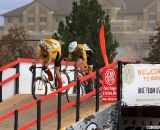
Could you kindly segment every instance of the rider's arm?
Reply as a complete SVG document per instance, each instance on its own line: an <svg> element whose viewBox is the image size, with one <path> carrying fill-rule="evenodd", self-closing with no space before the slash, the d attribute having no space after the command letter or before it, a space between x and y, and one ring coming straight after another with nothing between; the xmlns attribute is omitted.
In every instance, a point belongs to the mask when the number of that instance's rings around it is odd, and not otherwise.
<svg viewBox="0 0 160 130"><path fill-rule="evenodd" d="M69 53L66 63L65 70L66 70L73 56L73 54L71 53Z"/></svg>
<svg viewBox="0 0 160 130"><path fill-rule="evenodd" d="M48 50L48 60L46 64L46 66L47 68L52 61L51 51L50 53Z"/></svg>
<svg viewBox="0 0 160 130"><path fill-rule="evenodd" d="M34 67L37 63L38 63L41 56L41 53L37 53L39 54L37 55L35 60L33 64Z"/></svg>
<svg viewBox="0 0 160 130"><path fill-rule="evenodd" d="M87 63L87 55L85 50L81 50L81 52L83 60L82 66L86 65Z"/></svg>

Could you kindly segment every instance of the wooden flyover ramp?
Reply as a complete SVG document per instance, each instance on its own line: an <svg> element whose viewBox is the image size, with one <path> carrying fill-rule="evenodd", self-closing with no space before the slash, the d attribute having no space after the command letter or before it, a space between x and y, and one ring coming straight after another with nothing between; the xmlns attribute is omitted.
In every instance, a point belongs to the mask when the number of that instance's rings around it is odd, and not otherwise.
<svg viewBox="0 0 160 130"><path fill-rule="evenodd" d="M33 99L31 95L21 95L19 94L1 103L0 104L0 116L1 116L9 112L13 111L19 107L31 102ZM80 118L82 119L87 116L91 114L95 113L95 97L89 97L89 98L81 103L80 108ZM19 119L18 123L19 127L23 126L36 119L36 106L32 106L34 107L29 108L26 110L19 113ZM76 112L76 107L74 106L71 107L63 111L62 112L62 127L64 127L75 122ZM52 111L57 109L57 96L50 98L42 103L42 115L46 114ZM43 121L41 125L41 130L57 130L57 114L46 120ZM13 130L14 128L14 116L12 116L0 122L0 130ZM110 105L111 104L105 104L101 102L101 98L100 100L100 109L101 109ZM62 105L66 104L67 102L66 98L63 94L62 99ZM34 126L27 129L28 130L36 130L36 126Z"/></svg>

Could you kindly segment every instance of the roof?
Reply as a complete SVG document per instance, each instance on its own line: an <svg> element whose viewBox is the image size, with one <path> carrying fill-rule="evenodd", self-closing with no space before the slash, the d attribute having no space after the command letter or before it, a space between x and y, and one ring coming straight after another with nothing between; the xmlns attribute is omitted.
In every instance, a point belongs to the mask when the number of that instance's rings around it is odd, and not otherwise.
<svg viewBox="0 0 160 130"><path fill-rule="evenodd" d="M123 7L124 1L125 0L105 0L107 1L113 5L113 6L118 7Z"/></svg>
<svg viewBox="0 0 160 130"><path fill-rule="evenodd" d="M76 1L74 0L67 0L67 3L66 0L34 0L34 1L26 5L15 9L1 15L2 16L18 16L22 15L23 10L27 8L27 7L35 2L39 2L40 3L50 10L51 10L55 11L55 15L68 15L70 12L72 8L72 5L73 1Z"/></svg>
<svg viewBox="0 0 160 130"><path fill-rule="evenodd" d="M124 8L122 8L119 12L119 14L139 14L143 13L143 9L149 4L155 0L124 0Z"/></svg>
<svg viewBox="0 0 160 130"><path fill-rule="evenodd" d="M55 15L68 15L71 11L72 7L72 3L75 1L78 1L76 0L67 0L67 3L66 0L36 0L38 1L47 7L48 9L53 10L55 11Z"/></svg>
<svg viewBox="0 0 160 130"><path fill-rule="evenodd" d="M2 16L18 16L22 15L23 10L35 2L39 2L40 3L50 10L56 11L54 15L67 15L71 12L72 6L73 1L80 1L78 0L35 0L29 4L26 5L21 7L8 12L1 15ZM112 5L116 7L120 7L122 8L119 12L119 14L133 14L142 13L144 7L145 7L150 3L154 1L155 0L105 0L107 1L112 4ZM125 9L124 7L125 4Z"/></svg>
<svg viewBox="0 0 160 130"><path fill-rule="evenodd" d="M0 15L2 16L18 16L22 15L23 10L26 8L30 5L31 5L31 3L26 5L25 5L21 7L15 9L11 11L7 12L3 14Z"/></svg>

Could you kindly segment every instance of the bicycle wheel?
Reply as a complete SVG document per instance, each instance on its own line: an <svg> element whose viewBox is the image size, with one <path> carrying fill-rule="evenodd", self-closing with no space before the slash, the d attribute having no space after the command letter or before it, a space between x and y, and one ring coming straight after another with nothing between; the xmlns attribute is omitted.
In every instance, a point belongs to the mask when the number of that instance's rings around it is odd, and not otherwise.
<svg viewBox="0 0 160 130"><path fill-rule="evenodd" d="M41 97L45 95L47 95L47 84L43 78L41 77L37 77L36 79L35 77L34 83L32 87L32 95L35 100L40 98Z"/></svg>
<svg viewBox="0 0 160 130"><path fill-rule="evenodd" d="M71 80L70 82L70 78L67 72L62 74L61 75L63 86L63 87L68 86L66 85L70 84ZM63 92L62 90L62 94L65 94L66 96L67 101L70 102L68 94L68 90L64 90Z"/></svg>
<svg viewBox="0 0 160 130"><path fill-rule="evenodd" d="M98 128L97 124L93 122L91 123L87 126L85 130L96 130L94 129Z"/></svg>
<svg viewBox="0 0 160 130"><path fill-rule="evenodd" d="M73 86L75 87L72 87L68 89L66 95L67 93L67 98L68 102L70 102L76 100L77 94L77 86ZM85 93L85 88L84 90L85 86L84 82L81 82L80 85L80 96L83 96ZM75 75L75 78L74 76L75 80L72 81L75 81L77 79ZM83 77L81 73L78 74Z"/></svg>

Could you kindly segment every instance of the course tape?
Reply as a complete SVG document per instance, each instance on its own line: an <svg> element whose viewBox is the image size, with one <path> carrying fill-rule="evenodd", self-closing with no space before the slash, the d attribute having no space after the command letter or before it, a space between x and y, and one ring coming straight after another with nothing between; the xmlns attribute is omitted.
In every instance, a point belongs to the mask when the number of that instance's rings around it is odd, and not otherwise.
<svg viewBox="0 0 160 130"><path fill-rule="evenodd" d="M14 79L18 78L20 75L20 73L18 73L6 79L1 82L0 81L0 86L1 86L5 84Z"/></svg>
<svg viewBox="0 0 160 130"><path fill-rule="evenodd" d="M93 76L97 75L96 74L96 72L92 72L94 73L88 74L88 75L83 77L79 77L81 83L82 82L83 82L87 80Z"/></svg>
<svg viewBox="0 0 160 130"><path fill-rule="evenodd" d="M72 82L68 85L59 89L58 90L51 93L45 96L40 99L42 101L44 101L51 97L56 95L57 93L61 91L61 92L75 86L77 83L78 82L74 81ZM32 62L35 60L27 59L22 59L15 61L5 66L0 68L0 71L4 71L3 70L8 68L9 67L13 66L21 62ZM37 104L37 100L34 101L23 106L18 108L19 113L20 112L25 110L30 107L35 106L33 105ZM53 115L57 114L57 110L55 110L41 117L41 119L42 121L52 116ZM22 127L17 130L25 130L25 129L30 127L36 124L36 120L33 121ZM0 117L0 121L1 121L14 115L14 111L13 111L11 112L10 112ZM85 95L80 98L80 101L82 101L86 99L95 94L95 90ZM63 106L62 105L62 110L64 110L76 104L76 101L73 101L69 103ZM96 73L97 72L93 72L93 73L81 78L80 81L82 82L90 78L94 75L95 77ZM19 76L19 73L7 79L9 82L10 78L14 77ZM6 83L6 80L1 82L3 82L3 85L5 81ZM102 91L102 87L101 86L100 91Z"/></svg>
<svg viewBox="0 0 160 130"><path fill-rule="evenodd" d="M55 111L52 111L46 114L41 117L41 121L43 121L53 116L54 115L56 115L58 111L57 110L53 110ZM37 121L36 123L37 120L35 120L25 125L18 129L19 130L23 130L33 126L37 124ZM86 99L87 99L92 96L96 93L96 90L93 90L93 91L81 97L80 96L80 100L81 102L85 100ZM76 100L75 100L71 102L66 104L63 106L61 108L62 111L65 110L70 107L76 104Z"/></svg>
<svg viewBox="0 0 160 130"><path fill-rule="evenodd" d="M22 62L27 62L32 63L36 60L34 59L21 58L19 59L14 61L4 66L0 67L0 72L5 70L6 69L16 65L17 64L18 64ZM66 61L62 61L61 63L62 65L66 64ZM74 62L70 62L70 65L74 65L76 63ZM42 61L44 60L40 60L40 63L44 62Z"/></svg>
<svg viewBox="0 0 160 130"><path fill-rule="evenodd" d="M104 67L99 70L100 74L101 73L105 70L103 69L110 68L111 68L117 65L118 65L118 61L116 61L112 63L107 66Z"/></svg>
<svg viewBox="0 0 160 130"><path fill-rule="evenodd" d="M10 117L14 115L14 111L13 111L11 112L10 112L0 117L0 121L4 121L3 120Z"/></svg>

